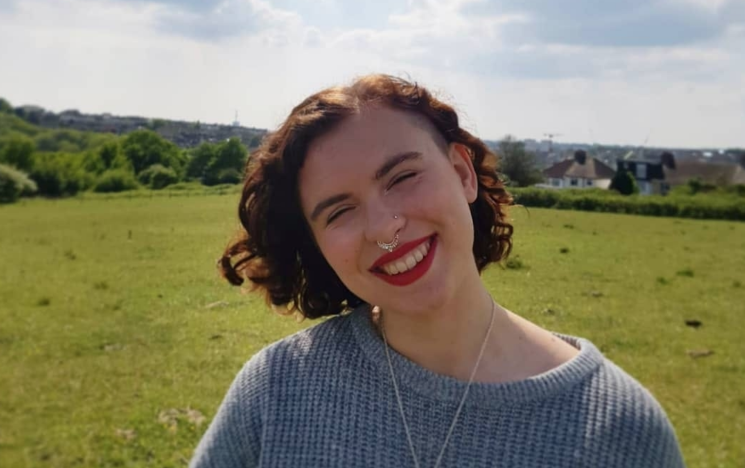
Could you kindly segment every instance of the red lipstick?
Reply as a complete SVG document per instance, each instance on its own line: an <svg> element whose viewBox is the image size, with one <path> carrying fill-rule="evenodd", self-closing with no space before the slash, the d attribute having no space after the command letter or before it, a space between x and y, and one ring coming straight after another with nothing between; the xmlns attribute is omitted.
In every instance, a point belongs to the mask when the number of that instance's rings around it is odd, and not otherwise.
<svg viewBox="0 0 745 468"><path fill-rule="evenodd" d="M404 256L417 247L427 239L434 236L430 235L406 243L401 245L392 252L387 253L378 258L370 268L371 271L383 265L396 260Z"/></svg>
<svg viewBox="0 0 745 468"><path fill-rule="evenodd" d="M414 282L420 278L428 271L432 264L435 255L437 243L437 235L432 235L408 242L402 245L393 252L382 255L373 265L369 270L376 276L390 284L397 286L405 286ZM392 261L399 259L407 254L427 239L430 239L430 246L428 251L426 257L413 268L404 272L393 275L389 275L382 271L379 267Z"/></svg>

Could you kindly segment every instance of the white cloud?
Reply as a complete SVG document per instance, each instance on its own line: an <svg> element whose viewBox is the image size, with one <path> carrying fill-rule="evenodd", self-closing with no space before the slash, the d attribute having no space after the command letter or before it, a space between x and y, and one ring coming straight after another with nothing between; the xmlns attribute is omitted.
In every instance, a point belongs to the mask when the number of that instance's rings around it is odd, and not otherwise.
<svg viewBox="0 0 745 468"><path fill-rule="evenodd" d="M732 0L668 0L669 3L676 4L686 4L691 5L705 9L710 10L716 11L720 9Z"/></svg>
<svg viewBox="0 0 745 468"><path fill-rule="evenodd" d="M364 73L383 72L411 77L439 91L463 111L463 120L485 138L497 138L509 132L522 137L539 137L545 132L560 132L568 141L596 141L639 144L652 129L651 144L677 146L745 146L741 128L745 127L745 52L740 46L745 30L734 22L723 28L719 37L694 44L647 47L620 47L612 45L549 43L519 32L536 28L537 15L529 11L511 11L505 8L487 11L469 10L492 5L483 0L412 1L408 13L391 16L384 29L327 29L309 26L301 16L259 0L231 0L201 11L164 4L102 0L26 0L12 10L0 10L0 61L14 66L0 75L0 94L15 104L35 103L58 111L66 108L192 120L229 122L236 108L244 125L275 127L296 103L312 92ZM202 23L202 34L193 33Z"/></svg>
<svg viewBox="0 0 745 468"><path fill-rule="evenodd" d="M206 40L217 40L245 36L254 36L265 34L272 43L287 42L289 36L293 35L303 28L303 22L299 15L295 13L275 8L269 3L262 0L223 0L214 7L205 12L184 8L179 8L172 5L164 6L158 10L157 20L159 28L167 32L179 34L188 37L196 37Z"/></svg>

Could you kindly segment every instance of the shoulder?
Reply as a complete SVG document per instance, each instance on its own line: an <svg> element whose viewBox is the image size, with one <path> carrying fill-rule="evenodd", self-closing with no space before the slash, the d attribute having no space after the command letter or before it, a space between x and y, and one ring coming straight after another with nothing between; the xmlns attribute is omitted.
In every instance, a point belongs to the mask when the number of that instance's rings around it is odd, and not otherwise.
<svg viewBox="0 0 745 468"><path fill-rule="evenodd" d="M256 466L261 456L261 440L263 428L282 403L324 386L324 379L339 365L353 338L346 316L330 319L271 344L254 355L244 365L235 377L214 418L196 450L190 466L197 468L219 466Z"/></svg>
<svg viewBox="0 0 745 468"><path fill-rule="evenodd" d="M653 396L648 389L618 366L607 358L603 358L602 362L590 380L589 403L604 408L606 414L615 416L614 420L621 423L661 426L668 422L667 416L659 403Z"/></svg>
<svg viewBox="0 0 745 468"><path fill-rule="evenodd" d="M586 411L585 428L589 442L605 457L604 464L615 467L614 463L631 463L627 466L684 467L682 457L674 429L661 405L643 385L607 358L603 358L602 362L582 387L583 406Z"/></svg>
<svg viewBox="0 0 745 468"><path fill-rule="evenodd" d="M355 345L355 340L350 321L349 316L338 316L327 319L322 322L277 341L267 346L254 355L244 366L236 379L245 384L262 382L262 387L271 386L275 378L279 375L284 378L291 374L295 377L301 377L305 373L318 366L328 365L337 362L339 358L349 353Z"/></svg>
<svg viewBox="0 0 745 468"><path fill-rule="evenodd" d="M343 315L329 318L323 321L275 342L261 350L257 355L261 359L271 362L276 360L289 358L301 360L312 360L322 358L329 354L339 352L345 347L350 345L354 339L349 316Z"/></svg>

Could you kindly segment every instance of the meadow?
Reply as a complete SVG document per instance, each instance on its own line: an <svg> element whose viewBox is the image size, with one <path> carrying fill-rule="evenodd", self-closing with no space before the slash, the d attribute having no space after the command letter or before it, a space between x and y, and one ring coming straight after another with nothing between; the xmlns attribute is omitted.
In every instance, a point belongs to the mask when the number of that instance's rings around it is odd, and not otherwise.
<svg viewBox="0 0 745 468"><path fill-rule="evenodd" d="M60 200L25 200L0 210L0 467L184 467L237 371L251 355L269 343L311 324L272 314L260 298L227 285L217 274L214 263L236 228L236 193L184 197L84 198ZM551 330L589 338L610 358L651 390L667 412L677 432L688 467L745 467L745 249L745 222L707 221L539 209L511 208L516 240L512 257L501 266L491 266L483 276L495 299L506 307ZM688 326L685 321L700 321L699 327Z"/></svg>

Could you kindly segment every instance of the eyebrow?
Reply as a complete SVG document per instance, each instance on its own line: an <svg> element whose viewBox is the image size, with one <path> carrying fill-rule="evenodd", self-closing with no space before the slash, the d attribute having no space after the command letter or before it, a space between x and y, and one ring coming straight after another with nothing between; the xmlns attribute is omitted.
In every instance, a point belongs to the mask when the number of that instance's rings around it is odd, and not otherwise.
<svg viewBox="0 0 745 468"><path fill-rule="evenodd" d="M388 158L384 164L376 171L374 178L376 181L381 179L385 176L398 165L408 160L417 159L421 158L422 154L416 151L408 151L410 152L405 152L394 155Z"/></svg>
<svg viewBox="0 0 745 468"><path fill-rule="evenodd" d="M421 158L422 154L416 151L408 151L390 156L387 159L376 172L374 176L374 180L377 181L383 178L398 165L406 161ZM352 197L350 193L342 193L327 198L317 204L312 211L310 218L314 222L323 211L329 207L335 204Z"/></svg>

